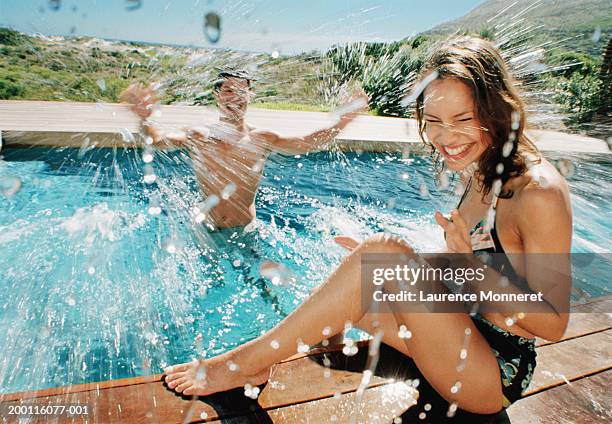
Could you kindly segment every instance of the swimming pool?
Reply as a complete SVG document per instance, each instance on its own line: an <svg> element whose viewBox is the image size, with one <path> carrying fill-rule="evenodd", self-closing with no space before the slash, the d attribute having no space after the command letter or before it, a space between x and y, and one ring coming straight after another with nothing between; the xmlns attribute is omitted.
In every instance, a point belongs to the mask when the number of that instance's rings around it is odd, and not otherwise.
<svg viewBox="0 0 612 424"><path fill-rule="evenodd" d="M157 373L164 365L188 360L193 356L218 354L253 338L273 326L297 305L336 265L345 252L333 242L333 235L344 234L362 238L379 231L396 232L421 251L436 251L444 241L433 219L434 210L450 211L457 203L454 185L434 180L428 157L377 153L321 153L293 157L271 156L257 198L258 220L244 236L227 232L229 243L195 225L189 211L201 201L187 156L177 151L155 155L156 183L144 184L142 155L135 150L105 149L86 151L76 149L4 148L0 177L19 176L23 187L11 198L0 198L0 393L12 392ZM571 155L574 172L569 178L574 211L574 251L604 253L610 251L611 161L609 155ZM610 293L610 286L603 276L586 280L587 270L580 270L574 284L594 297ZM258 270L264 260L283 264L286 268L278 282L262 278Z"/></svg>

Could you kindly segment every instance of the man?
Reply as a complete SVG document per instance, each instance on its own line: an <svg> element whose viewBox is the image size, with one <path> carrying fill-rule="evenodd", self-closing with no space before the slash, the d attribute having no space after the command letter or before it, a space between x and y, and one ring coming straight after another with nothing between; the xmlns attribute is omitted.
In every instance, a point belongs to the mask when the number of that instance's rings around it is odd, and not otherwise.
<svg viewBox="0 0 612 424"><path fill-rule="evenodd" d="M334 125L300 137L283 137L271 131L257 129L245 123L245 115L250 98L250 77L243 71L221 71L213 92L220 111L219 122L205 128L191 128L181 132L163 134L147 121L157 101L152 89L133 84L122 94L121 99L132 104L132 109L143 121L143 128L155 143L164 143L188 149L193 162L194 170L202 192L206 198L208 207L215 206L206 212L216 228L244 227L256 217L254 200L267 157L274 152L291 155L301 154L319 150L335 138L338 133L355 118L358 112L367 109L367 95L360 89L348 105L340 108L345 111Z"/></svg>

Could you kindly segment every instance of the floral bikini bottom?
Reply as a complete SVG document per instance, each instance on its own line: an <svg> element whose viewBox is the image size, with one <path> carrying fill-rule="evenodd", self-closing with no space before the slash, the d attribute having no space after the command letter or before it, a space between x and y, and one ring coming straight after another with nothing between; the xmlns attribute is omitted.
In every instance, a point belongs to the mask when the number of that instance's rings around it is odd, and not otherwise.
<svg viewBox="0 0 612 424"><path fill-rule="evenodd" d="M536 353L534 340L515 335L495 325L478 314L471 317L475 325L487 341L496 357L500 370L502 384L503 402L503 407L505 408L522 397L522 393L526 390L531 381L536 364Z"/></svg>

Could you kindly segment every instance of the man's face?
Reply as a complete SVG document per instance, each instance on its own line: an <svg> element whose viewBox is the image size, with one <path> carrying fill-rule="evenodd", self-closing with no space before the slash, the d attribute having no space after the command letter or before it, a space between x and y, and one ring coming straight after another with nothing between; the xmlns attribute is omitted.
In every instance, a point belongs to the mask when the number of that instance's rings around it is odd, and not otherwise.
<svg viewBox="0 0 612 424"><path fill-rule="evenodd" d="M247 80L233 77L227 77L224 81L219 89L215 93L215 98L222 113L232 117L242 117L246 112L247 106L249 102L250 96L249 84Z"/></svg>

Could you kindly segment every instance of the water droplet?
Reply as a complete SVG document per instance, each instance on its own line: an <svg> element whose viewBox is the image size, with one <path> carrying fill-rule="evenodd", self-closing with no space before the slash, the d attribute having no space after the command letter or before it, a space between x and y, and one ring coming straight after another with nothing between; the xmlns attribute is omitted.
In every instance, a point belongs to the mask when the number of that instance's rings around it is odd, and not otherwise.
<svg viewBox="0 0 612 424"><path fill-rule="evenodd" d="M472 330L468 327L467 326L464 332L464 333L466 336L470 336L472 332Z"/></svg>
<svg viewBox="0 0 612 424"><path fill-rule="evenodd" d="M510 327L511 326L514 324L514 320L510 317L507 317L505 320L506 325Z"/></svg>
<svg viewBox="0 0 612 424"><path fill-rule="evenodd" d="M503 174L504 168L504 164L502 163L498 163L496 167L496 173L499 175Z"/></svg>
<svg viewBox="0 0 612 424"><path fill-rule="evenodd" d="M515 131L519 129L520 123L520 113L516 111L513 111L511 115L511 129Z"/></svg>
<svg viewBox="0 0 612 424"><path fill-rule="evenodd" d="M129 11L133 11L138 9L141 8L142 4L142 0L126 0L126 9Z"/></svg>
<svg viewBox="0 0 612 424"><path fill-rule="evenodd" d="M467 349L461 349L459 357L461 358L459 359L466 359L467 357Z"/></svg>
<svg viewBox="0 0 612 424"><path fill-rule="evenodd" d="M310 349L311 348L300 339L298 339L297 344L297 352L302 353L307 353Z"/></svg>
<svg viewBox="0 0 612 424"><path fill-rule="evenodd" d="M410 332L405 325L401 325L398 332L398 337L401 339L410 339L412 336L411 330Z"/></svg>
<svg viewBox="0 0 612 424"><path fill-rule="evenodd" d="M424 405L424 410L426 411L430 411L432 407L431 404L428 403Z"/></svg>
<svg viewBox="0 0 612 424"><path fill-rule="evenodd" d="M567 159L562 159L557 162L557 167L560 173L565 177L570 177L572 176L574 171L574 167L571 161Z"/></svg>
<svg viewBox="0 0 612 424"><path fill-rule="evenodd" d="M280 344L279 344L278 340L272 340L270 343L270 345L273 349L278 350L280 348Z"/></svg>
<svg viewBox="0 0 612 424"><path fill-rule="evenodd" d="M593 36L592 34L592 39L594 42L598 42L600 40L601 36L601 27L599 26L597 26L594 31Z"/></svg>
<svg viewBox="0 0 612 424"><path fill-rule="evenodd" d="M219 203L219 197L213 194L209 195L204 201L199 204L198 206L200 213L206 214L209 211Z"/></svg>
<svg viewBox="0 0 612 424"><path fill-rule="evenodd" d="M221 19L218 14L213 12L208 12L204 17L204 34L210 43L214 44L218 42L220 38L221 32Z"/></svg>
<svg viewBox="0 0 612 424"><path fill-rule="evenodd" d="M238 364L237 364L230 360L231 361L227 361L227 365L229 370L233 372L235 372L239 370L239 368Z"/></svg>
<svg viewBox="0 0 612 424"><path fill-rule="evenodd" d="M49 9L54 10L52 11L57 11L60 9L61 5L61 1L59 0L49 0L48 4Z"/></svg>
<svg viewBox="0 0 612 424"><path fill-rule="evenodd" d="M241 264L241 260L239 259L235 259L232 263L234 267L240 267Z"/></svg>
<svg viewBox="0 0 612 424"><path fill-rule="evenodd" d="M400 417L395 417L393 420L393 424L401 424L402 422L402 418Z"/></svg>
<svg viewBox="0 0 612 424"><path fill-rule="evenodd" d="M170 236L163 241L162 242L162 249L171 254L174 254L183 250L185 246L184 240L174 235Z"/></svg>
<svg viewBox="0 0 612 424"><path fill-rule="evenodd" d="M91 266L87 269L88 274L90 275L94 275L96 271L95 267Z"/></svg>
<svg viewBox="0 0 612 424"><path fill-rule="evenodd" d="M123 128L119 130L119 131L121 135L122 139L125 143L134 143L135 141L133 134L127 129L125 128Z"/></svg>
<svg viewBox="0 0 612 424"><path fill-rule="evenodd" d="M457 403L452 402L450 405L447 412L447 417L451 418L454 417L458 407Z"/></svg>
<svg viewBox="0 0 612 424"><path fill-rule="evenodd" d="M76 305L76 301L73 296L68 296L66 299L66 303L70 306L74 306Z"/></svg>
<svg viewBox="0 0 612 424"><path fill-rule="evenodd" d="M509 140L510 141L505 142L502 149L502 153L503 157L509 157L513 149L514 145L514 143L513 142Z"/></svg>
<svg viewBox="0 0 612 424"><path fill-rule="evenodd" d="M106 91L106 84L104 79L98 79L96 82L96 83L102 92Z"/></svg>
<svg viewBox="0 0 612 424"><path fill-rule="evenodd" d="M271 54L271 56L274 60L275 59L279 58L280 54L280 51L278 49L274 49Z"/></svg>
<svg viewBox="0 0 612 424"><path fill-rule="evenodd" d="M302 168L303 166L303 165L301 162L297 164L298 169L299 168Z"/></svg>
<svg viewBox="0 0 612 424"><path fill-rule="evenodd" d="M441 189L445 189L450 185L450 181L449 174L445 171L440 174L438 180L438 187Z"/></svg>
<svg viewBox="0 0 612 424"><path fill-rule="evenodd" d="M157 178L151 165L148 164L144 166L144 175L143 179L146 184L151 184L155 182Z"/></svg>
<svg viewBox="0 0 612 424"><path fill-rule="evenodd" d="M208 414L204 411L200 413L200 418L202 419L206 419L208 416Z"/></svg>
<svg viewBox="0 0 612 424"><path fill-rule="evenodd" d="M459 392L462 386L462 383L459 381L458 381L451 387L450 392L454 394L455 394Z"/></svg>
<svg viewBox="0 0 612 424"><path fill-rule="evenodd" d="M424 183L422 183L420 187L419 191L422 197L427 197L429 196L429 192L426 184Z"/></svg>
<svg viewBox="0 0 612 424"><path fill-rule="evenodd" d="M245 396L250 398L253 399L257 399L258 396L260 392L260 389L249 384L245 384L244 388L244 392Z"/></svg>
<svg viewBox="0 0 612 424"><path fill-rule="evenodd" d="M0 177L0 193L9 198L13 196L20 190L22 186L22 182L19 177L11 176L4 177Z"/></svg>
<svg viewBox="0 0 612 424"><path fill-rule="evenodd" d="M420 81L414 86L409 95L405 96L401 101L401 106L406 107L413 103L431 82L438 78L439 72L434 70L434 71Z"/></svg>
<svg viewBox="0 0 612 424"><path fill-rule="evenodd" d="M153 153L151 148L147 148L143 153L142 158L144 163L150 163L152 162L154 158Z"/></svg>
<svg viewBox="0 0 612 424"><path fill-rule="evenodd" d="M149 204L148 213L153 216L156 216L161 214L161 210L159 196L153 194L149 200Z"/></svg>
<svg viewBox="0 0 612 424"><path fill-rule="evenodd" d="M252 168L251 168L253 172L257 173L261 172L263 168L265 163L265 159L260 159L254 164Z"/></svg>
<svg viewBox="0 0 612 424"><path fill-rule="evenodd" d="M145 144L148 145L152 145L153 143L153 138L149 136L148 135L145 139Z"/></svg>
<svg viewBox="0 0 612 424"><path fill-rule="evenodd" d="M424 420L426 418L426 414L425 412L421 412L418 417L420 418L418 419Z"/></svg>
<svg viewBox="0 0 612 424"><path fill-rule="evenodd" d="M407 173L403 173L402 175L402 179L404 180L408 180L409 178L409 174Z"/></svg>
<svg viewBox="0 0 612 424"><path fill-rule="evenodd" d="M224 201L225 200L229 199L235 192L237 188L236 184L232 182L231 182L225 186L221 192L221 197Z"/></svg>
<svg viewBox="0 0 612 424"><path fill-rule="evenodd" d="M322 335L326 337L328 337L331 333L331 327L327 326L322 330Z"/></svg>
<svg viewBox="0 0 612 424"><path fill-rule="evenodd" d="M295 283L297 280L296 276L285 265L276 263L269 261L264 261L261 265L259 269L260 275L269 280L275 285L281 285L283 286Z"/></svg>

